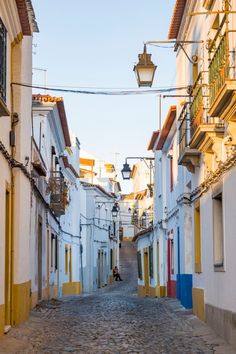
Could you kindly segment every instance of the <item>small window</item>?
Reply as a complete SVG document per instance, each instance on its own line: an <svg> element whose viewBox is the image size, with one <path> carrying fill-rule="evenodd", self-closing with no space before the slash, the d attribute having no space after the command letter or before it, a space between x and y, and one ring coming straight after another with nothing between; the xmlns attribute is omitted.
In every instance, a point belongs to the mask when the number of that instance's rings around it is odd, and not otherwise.
<svg viewBox="0 0 236 354"><path fill-rule="evenodd" d="M51 269L53 272L54 268L54 234L51 234Z"/></svg>
<svg viewBox="0 0 236 354"><path fill-rule="evenodd" d="M70 252L69 263L69 281L72 282L72 247L70 247L69 252L70 250L69 254Z"/></svg>
<svg viewBox="0 0 236 354"><path fill-rule="evenodd" d="M224 267L224 234L223 229L224 231L223 218L223 204L222 193L219 193L219 194L213 197L213 238L214 260L214 264L215 270L220 270L220 268Z"/></svg>
<svg viewBox="0 0 236 354"><path fill-rule="evenodd" d="M138 272L138 277L141 281L143 279L142 270L142 260L141 251L139 251L137 252L137 256Z"/></svg>
<svg viewBox="0 0 236 354"><path fill-rule="evenodd" d="M55 249L54 247L55 253L55 270L59 269L58 268L58 240L56 235L55 238Z"/></svg>
<svg viewBox="0 0 236 354"><path fill-rule="evenodd" d="M6 50L7 36L7 32L5 27L0 17L0 97L6 104Z"/></svg>
<svg viewBox="0 0 236 354"><path fill-rule="evenodd" d="M153 245L149 246L149 274L152 279L153 277L153 246L151 246Z"/></svg>
<svg viewBox="0 0 236 354"><path fill-rule="evenodd" d="M171 243L171 274L174 274L174 241L172 238Z"/></svg>
<svg viewBox="0 0 236 354"><path fill-rule="evenodd" d="M68 264L69 260L68 253L68 247L69 246L65 245L65 274L68 274L69 265Z"/></svg>

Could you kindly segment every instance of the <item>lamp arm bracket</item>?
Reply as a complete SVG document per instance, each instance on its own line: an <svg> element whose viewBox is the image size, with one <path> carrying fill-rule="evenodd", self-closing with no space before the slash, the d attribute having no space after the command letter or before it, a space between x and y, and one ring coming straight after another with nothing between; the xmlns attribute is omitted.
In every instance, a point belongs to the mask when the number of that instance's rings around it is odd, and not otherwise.
<svg viewBox="0 0 236 354"><path fill-rule="evenodd" d="M196 60L192 60L187 53L183 45L181 44L183 43L177 42L176 41L176 46L180 46L180 47L183 51L187 58L191 64L197 64L198 60L198 57Z"/></svg>

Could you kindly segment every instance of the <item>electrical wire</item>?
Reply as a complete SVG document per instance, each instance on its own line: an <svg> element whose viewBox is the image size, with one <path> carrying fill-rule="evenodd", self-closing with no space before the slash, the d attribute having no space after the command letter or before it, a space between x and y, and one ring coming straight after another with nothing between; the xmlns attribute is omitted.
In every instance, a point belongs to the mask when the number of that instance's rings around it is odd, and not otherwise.
<svg viewBox="0 0 236 354"><path fill-rule="evenodd" d="M142 90L127 90L129 89L119 90L114 89L112 90L103 90L105 89L98 90L90 89L86 90L82 89L66 89L61 87L37 86L37 85L21 83L14 82L10 84L12 85L19 86L48 91L49 91L78 94L97 95L111 95L115 96L124 95L137 95L158 94L166 92L171 92L181 90L186 90L188 86L180 87L173 87L156 89Z"/></svg>

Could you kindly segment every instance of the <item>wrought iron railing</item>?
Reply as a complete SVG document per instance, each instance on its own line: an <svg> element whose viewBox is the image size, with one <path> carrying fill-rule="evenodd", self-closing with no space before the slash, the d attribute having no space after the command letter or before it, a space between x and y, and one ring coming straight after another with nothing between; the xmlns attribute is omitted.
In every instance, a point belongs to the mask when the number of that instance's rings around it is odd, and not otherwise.
<svg viewBox="0 0 236 354"><path fill-rule="evenodd" d="M67 200L68 190L65 180L61 172L56 171L52 171L49 180L48 188L50 193L50 207L55 213L58 216L65 214L65 209L67 204Z"/></svg>
<svg viewBox="0 0 236 354"><path fill-rule="evenodd" d="M183 109L182 109L178 120L179 122L178 134L179 150L179 156L181 156L185 148L187 147L188 143L188 121L189 113L188 115L187 105L184 105Z"/></svg>
<svg viewBox="0 0 236 354"><path fill-rule="evenodd" d="M193 89L193 100L190 106L190 117L191 127L190 129L191 137L193 136L198 126L202 123L203 123L203 114L204 110L203 103L203 77L202 72L200 72L194 84Z"/></svg>
<svg viewBox="0 0 236 354"><path fill-rule="evenodd" d="M216 97L223 86L226 80L229 76L229 68L230 70L229 61L227 43L228 39L227 37L227 33L225 33L221 38L209 65L209 97L210 105L212 105ZM215 39L215 43L216 41L218 39Z"/></svg>

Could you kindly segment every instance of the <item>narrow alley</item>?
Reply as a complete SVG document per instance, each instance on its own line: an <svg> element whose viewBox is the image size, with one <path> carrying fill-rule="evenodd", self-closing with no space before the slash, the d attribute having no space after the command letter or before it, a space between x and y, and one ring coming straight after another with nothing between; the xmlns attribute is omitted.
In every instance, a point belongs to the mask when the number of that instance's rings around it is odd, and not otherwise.
<svg viewBox="0 0 236 354"><path fill-rule="evenodd" d="M136 288L136 249L132 242L122 242L120 268L123 282L116 282L95 292L91 295L84 295L76 297L70 297L45 303L33 310L29 321L11 330L0 342L0 353L23 353L87 353L139 353L186 354L214 353L233 354L221 339L217 338L209 328L195 317L178 305L177 300L163 299L138 298Z"/></svg>

